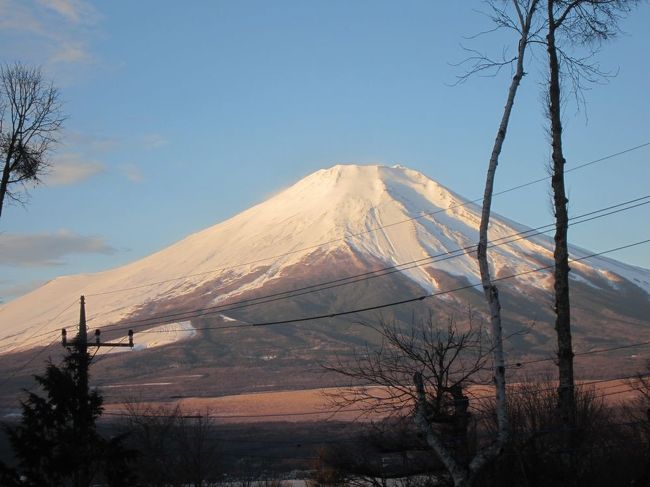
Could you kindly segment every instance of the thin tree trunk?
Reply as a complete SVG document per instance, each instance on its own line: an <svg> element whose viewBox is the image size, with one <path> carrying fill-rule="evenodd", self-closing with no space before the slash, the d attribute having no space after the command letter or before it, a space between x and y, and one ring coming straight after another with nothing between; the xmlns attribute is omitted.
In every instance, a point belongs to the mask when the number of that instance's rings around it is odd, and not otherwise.
<svg viewBox="0 0 650 487"><path fill-rule="evenodd" d="M496 389L496 404L498 427L498 433L497 440L497 455L509 439L509 425L506 401L505 363L503 350L501 308L498 290L492 281L487 255L488 233L495 176L500 154L505 140L512 110L519 85L524 75L524 58L531 22L536 8L537 0L533 0L525 19L515 3L522 27L522 33L518 47L518 54L515 73L511 81L506 102L491 154L487 173L479 231L479 240L477 255L484 293L490 309L490 320L492 339L494 370L493 377Z"/></svg>
<svg viewBox="0 0 650 487"><path fill-rule="evenodd" d="M468 466L459 462L444 445L432 427L430 421L427 417L426 399L421 374L415 374L414 378L417 394L415 421L425 435L427 442L437 454L451 475L456 487L471 487L485 465L500 455L509 439L510 431L506 401L505 365L502 335L501 309L497 287L492 283L487 256L488 232L495 175L500 154L504 143L511 114L518 88L524 75L524 57L533 17L539 0L532 0L524 15L517 0L512 0L517 13L521 28L515 72L511 81L506 102L491 154L486 181L479 233L479 242L477 252L482 284L490 310L490 319L492 339L492 350L494 366L494 379L496 391L496 406L498 427L497 438L491 445L478 451Z"/></svg>
<svg viewBox="0 0 650 487"><path fill-rule="evenodd" d="M487 173L479 231L479 239L477 255L483 289L490 311L490 320L494 365L493 378L496 388L496 395L498 430L498 441L505 444L509 435L509 428L506 404L506 394L505 365L502 335L501 306L497 287L492 282L487 255L488 233L494 182L498 161L506 135L509 121L517 90L523 76L523 50L521 47L516 72L511 81L507 100L494 144Z"/></svg>
<svg viewBox="0 0 650 487"><path fill-rule="evenodd" d="M11 174L11 163L10 165L11 157L11 153L9 153L6 158L1 180L0 181L0 217L1 217L5 199L7 192L9 181Z"/></svg>
<svg viewBox="0 0 650 487"><path fill-rule="evenodd" d="M575 394L570 310L568 248L568 214L567 207L568 201L565 190L564 175L565 160L562 145L561 104L560 69L555 40L556 25L553 12L554 0L548 0L548 22L547 47L549 62L548 117L549 115L552 147L552 181L553 199L556 224L554 256L554 282L555 300L554 307L556 315L555 328L557 336L559 384L558 389L558 407L564 432L565 450L569 453L573 448L573 441L576 424Z"/></svg>
<svg viewBox="0 0 650 487"><path fill-rule="evenodd" d="M467 468L460 464L441 440L438 435L433 429L427 413L427 403L422 376L418 371L413 378L417 395L417 401L415 415L414 419L416 424L425 435L426 440L428 444L434 451L452 477L455 487L466 486L472 485L468 481L470 474Z"/></svg>

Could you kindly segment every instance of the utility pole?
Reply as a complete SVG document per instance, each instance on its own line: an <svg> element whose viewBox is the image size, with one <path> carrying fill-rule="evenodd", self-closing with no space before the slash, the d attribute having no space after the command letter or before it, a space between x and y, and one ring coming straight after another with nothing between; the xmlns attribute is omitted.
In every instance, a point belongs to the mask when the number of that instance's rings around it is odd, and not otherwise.
<svg viewBox="0 0 650 487"><path fill-rule="evenodd" d="M88 392L88 377L89 359L87 351L87 329L85 307L85 296L80 296L80 309L79 328L77 340L75 342L75 348L79 356L79 368L78 372L79 376L79 391L87 396ZM84 410L88 401L86 400L81 403ZM83 414L85 411L81 410Z"/></svg>
<svg viewBox="0 0 650 487"><path fill-rule="evenodd" d="M88 380L88 371L91 360L88 351L88 346L99 347L103 346L120 347L133 347L133 330L128 331L129 343L113 343L100 341L100 330L95 331L95 342L89 344L88 339L85 306L85 298L82 294L80 298L80 315L77 335L72 341L68 342L66 329L62 328L62 345L67 348L71 345L74 349L73 355L78 379L76 393L78 404L78 413L73 416L73 429L78 440L83 458L89 452L82 449L89 447L94 426L94 417L89 409L90 399ZM90 484L91 475L89 469L89 465L82 460L80 467L74 474L73 481L75 487L86 487Z"/></svg>
<svg viewBox="0 0 650 487"><path fill-rule="evenodd" d="M98 329L95 330L95 343L88 343L86 318L85 309L85 298L82 294L80 298L80 315L78 335L71 343L80 354L87 354L88 346L95 347L109 346L112 347L128 347L133 348L134 344L133 339L133 330L128 330L129 343L115 342L101 342L100 339L101 331ZM67 330L62 327L62 345L67 348L70 344L67 339ZM87 384L87 373L85 383Z"/></svg>

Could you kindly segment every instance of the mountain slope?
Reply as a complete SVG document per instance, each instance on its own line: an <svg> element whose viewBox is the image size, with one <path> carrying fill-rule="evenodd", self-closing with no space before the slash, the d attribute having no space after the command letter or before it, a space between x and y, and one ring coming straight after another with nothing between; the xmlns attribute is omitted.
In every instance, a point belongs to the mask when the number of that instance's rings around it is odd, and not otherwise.
<svg viewBox="0 0 650 487"><path fill-rule="evenodd" d="M472 247L478 239L479 208L420 173L403 167L339 165L312 174L268 200L210 228L194 234L165 249L126 266L94 274L61 277L0 308L0 354L12 354L56 341L61 326L73 327L78 317L77 300L83 293L87 298L90 326L105 329L120 323L262 296L414 261L421 264L384 277L290 300L229 312L227 317L217 315L190 320L179 319L179 325L159 325L154 318L150 325L137 327L136 340L140 347L169 345L179 339L198 337L192 326L232 319L250 322L276 320L363 307L457 287L480 281ZM577 319L591 320L592 303L598 303L598 316L625 317L632 323L618 338L634 337L649 306L650 271L601 258L572 263ZM548 295L552 280L549 271L524 275L502 283L505 307L513 326L541 319L550 320ZM494 276L503 277L552 263L551 240L542 235L494 247L489 253ZM338 332L323 324L315 324L322 336L308 340L294 330L277 329L265 338L290 348L301 340L308 348L329 338L342 345L366 339L351 328ZM445 296L438 313L458 313L468 302L482 310L481 292L471 290ZM494 214L490 230L490 240L495 242L523 231L527 228ZM534 331L519 341L529 347L550 346L550 329L543 332ZM469 249L453 258L425 262L428 257ZM571 248L572 258L589 254L586 250ZM406 320L414 308L393 311ZM630 299L623 311L617 302Z"/></svg>

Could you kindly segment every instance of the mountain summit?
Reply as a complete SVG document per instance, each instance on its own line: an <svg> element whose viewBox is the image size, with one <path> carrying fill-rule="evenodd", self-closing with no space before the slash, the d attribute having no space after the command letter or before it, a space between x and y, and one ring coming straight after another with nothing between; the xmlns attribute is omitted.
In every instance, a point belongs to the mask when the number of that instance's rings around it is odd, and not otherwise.
<svg viewBox="0 0 650 487"><path fill-rule="evenodd" d="M49 336L31 337L33 324L57 330L62 322L74 323L76 312L73 308L57 318L57 323L48 324L61 310L84 293L88 298L89 308L105 325L132 317L146 303L169 300L194 293L208 282L224 290L203 304L207 306L264 286L270 281L280 279L285 268L296 265L312 256L343 252L371 256L389 265L400 264L470 245L477 240L478 209L437 183L418 172L401 167L338 165L314 173L273 197L223 222L191 235L174 245L138 261L115 269L94 274L60 277L0 308L0 320L4 325L0 331L0 353L20 342L20 348L49 343ZM476 271L470 255L450 263L440 263L443 269L476 277ZM428 291L435 285L425 269L416 268L405 272Z"/></svg>
<svg viewBox="0 0 650 487"><path fill-rule="evenodd" d="M241 323L309 316L395 301L395 296L410 297L479 283L479 274L473 247L478 239L480 208L419 172L399 166L363 165L339 165L315 172L271 198L223 222L196 233L163 250L125 266L103 272L58 278L0 308L0 355L52 344L63 325L74 326L78 315L76 303L81 294L87 298L91 326L109 330L119 324L137 324L136 341L142 347L165 349L183 339L198 340L197 323L210 325L215 320L234 320ZM577 330L594 320L624 316L629 325L619 334L619 339L634 337L649 308L650 271L602 258L572 263ZM528 273L503 282L505 315L513 327L551 319L550 306L551 273ZM533 236L494 247L489 253L494 276L505 277L552 263L552 240L545 236ZM439 312L456 312L468 303L483 309L480 288L460 293L449 293L431 305ZM528 229L511 221L493 214L489 239L497 244ZM527 348L551 344L552 327L539 332L539 327L522 339ZM242 306L223 313L193 313L230 303L263 298L272 300L256 306ZM587 251L571 247L572 258L588 255ZM366 273L398 266L380 277ZM304 290L298 298L281 294L296 289ZM357 275L367 277L344 285L343 280ZM585 335L585 340L606 334L600 331ZM338 282L342 285L320 288L323 282ZM350 337L339 334L336 339L344 343Z"/></svg>

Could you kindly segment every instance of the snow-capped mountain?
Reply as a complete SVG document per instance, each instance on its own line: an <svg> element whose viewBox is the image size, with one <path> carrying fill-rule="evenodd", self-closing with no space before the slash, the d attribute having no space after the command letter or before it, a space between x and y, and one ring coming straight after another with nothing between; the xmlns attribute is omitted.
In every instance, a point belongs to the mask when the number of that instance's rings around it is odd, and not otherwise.
<svg viewBox="0 0 650 487"><path fill-rule="evenodd" d="M266 201L145 258L119 268L98 273L61 277L0 308L0 354L9 354L48 344L57 339L62 326L73 328L78 318L78 297L86 295L90 326L110 330L111 326L151 317L151 321L137 321L136 341L142 347L163 346L184 338L196 338L195 322L210 320L268 321L331 312L390 301L395 295L405 296L439 292L457 284L478 283L479 275L473 250L444 259L446 253L470 248L477 243L480 208L420 173L403 167L339 165L314 173ZM604 258L598 258L572 263L577 329L589 318L589 313L612 317L625 315L629 329L619 338L634 337L650 306L650 271ZM549 319L550 272L524 274L501 284L506 290L504 304L512 322ZM172 324L174 314L277 293L411 262L416 263L394 274L330 289L325 298L314 293L194 319L178 314L178 324ZM552 262L551 241L547 236L536 236L493 247L489 253L495 277L521 273ZM489 240L497 243L527 229L511 221L493 214ZM470 302L482 307L480 289L441 296L440 302L458 309ZM521 340L531 347L548 342L549 333L537 331ZM588 255L586 250L571 248L572 258ZM626 309L619 309L617 296L625 296ZM439 254L443 259L426 260Z"/></svg>

